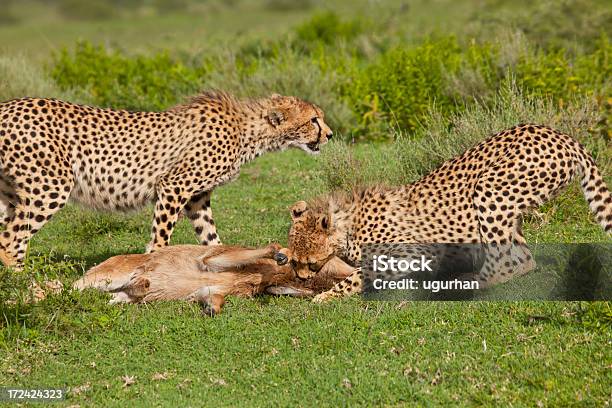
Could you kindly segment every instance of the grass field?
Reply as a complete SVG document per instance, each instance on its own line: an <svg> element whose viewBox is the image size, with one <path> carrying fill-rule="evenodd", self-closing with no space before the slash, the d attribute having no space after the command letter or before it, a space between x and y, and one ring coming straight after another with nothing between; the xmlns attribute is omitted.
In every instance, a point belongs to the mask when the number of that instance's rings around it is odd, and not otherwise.
<svg viewBox="0 0 612 408"><path fill-rule="evenodd" d="M31 387L44 385L70 387L68 404L123 406L129 401L137 406L164 405L309 405L313 400L325 405L478 405L483 404L565 406L603 406L609 399L610 359L609 303L542 302L369 302L356 298L318 306L305 300L263 297L250 300L231 298L222 315L213 319L203 317L198 306L178 302L137 306L108 306L107 296L94 292L79 294L70 292L50 298L38 305L20 310L22 323L4 327L0 371L5 373L3 384ZM259 246L276 239L284 243L289 220L287 208L294 200L307 197L322 189L318 161L295 150L262 157L244 170L238 181L220 189L213 199L213 210L225 242ZM142 251L148 239L150 211L128 216L97 214L69 206L35 237L31 249L33 265L46 264L47 277L59 276L67 285L80 275L83 269L114 254ZM586 207L577 196L573 217L527 227L528 236L532 241L563 240L569 229L573 238L606 239L589 220ZM173 243L195 243L190 225L183 220L175 234ZM134 377L135 383L124 388L124 376ZM566 209L566 199L557 204Z"/></svg>
<svg viewBox="0 0 612 408"><path fill-rule="evenodd" d="M354 297L317 306L305 299L262 297L251 299L230 298L220 317L204 318L198 306L181 302L115 306L106 304L110 296L92 291L81 293L66 291L36 304L0 305L0 386L69 388L65 406L313 406L577 406L600 407L612 404L612 304L608 302L376 302ZM441 118L433 111L416 131L385 143L332 142L317 158L295 150L267 155L244 167L238 180L214 191L212 203L217 228L224 243L260 246L274 241L285 243L290 220L288 208L293 202L361 182L403 183L412 181L433 165L496 130L520 121L546 122L577 136L595 154L609 187L612 183L612 145L610 141L610 88L601 87L601 94L540 104L519 94ZM320 9L327 8L347 16L370 15L400 7L402 2L309 2L310 7L282 9L283 1L244 2L195 2L191 12L154 12L148 9L105 20L71 20L40 2L28 0L8 8L17 22L0 26L0 99L39 92L68 99L93 97L61 88L49 77L51 53L82 38L142 54L163 50L197 55L255 39L276 40ZM9 274L0 269L0 291L12 297L24 296L30 274L41 280L59 278L67 287L89 267L117 254L142 252L149 239L152 208L126 215L101 213L69 205L33 238L25 274ZM612 242L594 221L577 185L526 219L525 233L531 243ZM402 27L402 35L416 42L419 34L448 32L466 36L474 15L494 12L501 20L512 7L512 2L410 1L392 30ZM287 80L292 72L257 71L255 88L246 91L261 91L263 86L282 86L284 91L317 97L321 84L311 85L319 71L310 72L302 85ZM175 228L172 244L197 242L187 219ZM537 273L511 281L506 291L527 291L537 284ZM394 31L354 40L360 43L394 41ZM338 113L331 94L322 94ZM294 66L301 76L310 67ZM215 84L226 84L218 72Z"/></svg>

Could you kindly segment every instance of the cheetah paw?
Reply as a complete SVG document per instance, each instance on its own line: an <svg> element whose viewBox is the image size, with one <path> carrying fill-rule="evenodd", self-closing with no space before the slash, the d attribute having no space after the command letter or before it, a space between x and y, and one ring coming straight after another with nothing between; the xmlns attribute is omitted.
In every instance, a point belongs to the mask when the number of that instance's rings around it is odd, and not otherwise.
<svg viewBox="0 0 612 408"><path fill-rule="evenodd" d="M4 264L4 266L9 267L18 267L15 269L20 269L16 258L8 253L2 249L0 249L0 265Z"/></svg>
<svg viewBox="0 0 612 408"><path fill-rule="evenodd" d="M327 292L323 292L315 296L312 300L313 303L324 303L329 301L334 298L334 295L331 293Z"/></svg>

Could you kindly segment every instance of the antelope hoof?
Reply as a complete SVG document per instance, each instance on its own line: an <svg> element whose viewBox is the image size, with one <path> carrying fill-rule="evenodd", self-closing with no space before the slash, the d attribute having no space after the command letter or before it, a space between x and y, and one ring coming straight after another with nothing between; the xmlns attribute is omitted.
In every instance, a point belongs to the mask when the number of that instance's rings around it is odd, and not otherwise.
<svg viewBox="0 0 612 408"><path fill-rule="evenodd" d="M277 263L277 264L282 266L283 265L287 264L288 260L288 257L284 254L280 252L278 252L274 255L274 259Z"/></svg>
<svg viewBox="0 0 612 408"><path fill-rule="evenodd" d="M219 313L219 310L215 310L215 309L212 305L207 303L203 303L202 306L202 311L203 315L210 317L213 317Z"/></svg>

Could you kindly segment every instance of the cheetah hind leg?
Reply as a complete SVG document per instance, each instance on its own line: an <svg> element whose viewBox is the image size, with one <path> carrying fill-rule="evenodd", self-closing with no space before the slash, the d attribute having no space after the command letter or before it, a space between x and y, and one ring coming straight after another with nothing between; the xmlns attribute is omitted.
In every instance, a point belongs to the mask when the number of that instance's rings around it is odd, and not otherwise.
<svg viewBox="0 0 612 408"><path fill-rule="evenodd" d="M487 250L487 258L481 272L478 276L481 288L489 287L506 282L516 277L524 275L536 268L536 264L527 246L515 242L510 245L490 244Z"/></svg>
<svg viewBox="0 0 612 408"><path fill-rule="evenodd" d="M212 217L211 202L211 191L206 191L201 193L194 195L185 206L184 209L185 214L190 220L195 230L199 242L203 245L220 245L221 241L217 233L215 224Z"/></svg>
<svg viewBox="0 0 612 408"><path fill-rule="evenodd" d="M491 169L489 178L484 173L475 191L474 202L477 212L481 241L484 247L485 259L477 277L481 287L486 287L505 282L518 275L524 275L536 266L528 249L521 228L523 211L538 204L534 199L527 199L513 190L509 192L508 187L503 184L506 179L500 177L496 169Z"/></svg>
<svg viewBox="0 0 612 408"><path fill-rule="evenodd" d="M151 239L146 248L146 254L169 245L172 234L180 213L188 199L189 196L182 186L173 184L170 176L167 175L158 181L156 186L157 198L154 209L154 214L151 232Z"/></svg>
<svg viewBox="0 0 612 408"><path fill-rule="evenodd" d="M19 197L17 205L15 207L11 218L6 225L6 229L0 236L0 259L6 266L21 267L27 251L29 241L33 235L38 231L50 220L52 216L64 206L68 198L72 183L71 181L62 180L58 185L65 185L65 189L58 193L58 197L51 201L46 202L38 197L23 191L18 191L16 195Z"/></svg>
<svg viewBox="0 0 612 408"><path fill-rule="evenodd" d="M0 176L0 229L4 229L14 217L15 207L12 201L15 197L11 186ZM0 264L7 266L14 266L18 263L16 257L5 250L1 243L0 245ZM10 232L0 232L0 242L4 239L8 238Z"/></svg>
<svg viewBox="0 0 612 408"><path fill-rule="evenodd" d="M0 265L21 269L20 262L17 253L17 251L12 249L14 239L16 234L13 230L21 228L12 226L16 220L14 207L6 206L8 207L0 207L0 211L7 211L2 214L2 226L5 230L0 233Z"/></svg>
<svg viewBox="0 0 612 408"><path fill-rule="evenodd" d="M536 266L535 260L522 233L522 216L519 216L515 222L512 249L511 247L513 263L515 260L518 264L515 270L515 276L522 276L533 270Z"/></svg>
<svg viewBox="0 0 612 408"><path fill-rule="evenodd" d="M482 287L488 287L505 282L515 277L522 276L535 269L536 265L535 261L522 234L521 226L523 218L519 217L514 221L514 228L511 243L491 243L485 244L486 256L485 262L478 277Z"/></svg>
<svg viewBox="0 0 612 408"><path fill-rule="evenodd" d="M4 228L13 217L15 208L14 204L15 198L15 194L13 189L11 185L0 176L0 228Z"/></svg>

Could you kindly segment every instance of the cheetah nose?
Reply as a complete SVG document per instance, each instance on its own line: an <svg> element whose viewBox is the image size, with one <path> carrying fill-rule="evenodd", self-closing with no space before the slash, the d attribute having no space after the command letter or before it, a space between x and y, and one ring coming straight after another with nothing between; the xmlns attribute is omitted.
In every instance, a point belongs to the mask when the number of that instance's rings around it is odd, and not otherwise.
<svg viewBox="0 0 612 408"><path fill-rule="evenodd" d="M330 131L327 136L327 139L330 140L331 140L332 136L333 138L333 133L334 132Z"/></svg>
<svg viewBox="0 0 612 408"><path fill-rule="evenodd" d="M274 260L276 261L278 265L283 265L287 264L288 260L288 257L284 254L280 252L277 252L274 256Z"/></svg>

